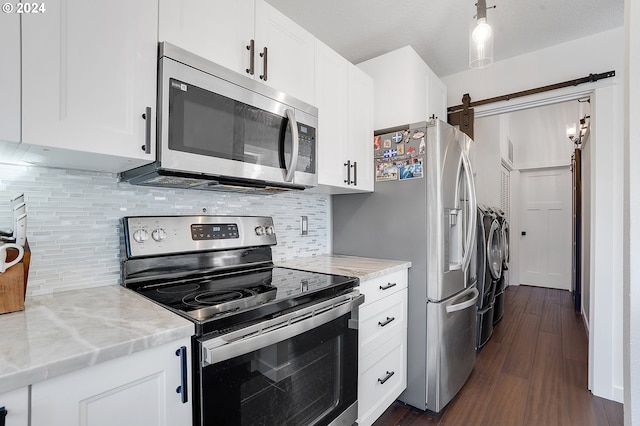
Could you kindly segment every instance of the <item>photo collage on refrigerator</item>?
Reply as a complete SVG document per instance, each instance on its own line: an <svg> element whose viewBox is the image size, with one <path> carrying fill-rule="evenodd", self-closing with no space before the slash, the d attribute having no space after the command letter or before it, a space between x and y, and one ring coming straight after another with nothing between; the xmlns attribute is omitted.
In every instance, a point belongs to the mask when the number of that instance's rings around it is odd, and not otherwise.
<svg viewBox="0 0 640 426"><path fill-rule="evenodd" d="M425 141L425 133L424 129L415 129L411 131L405 130L382 135L374 136L374 150L376 177L376 182L389 181L406 180L410 179L423 178L424 174L424 169L423 165L426 148Z"/></svg>

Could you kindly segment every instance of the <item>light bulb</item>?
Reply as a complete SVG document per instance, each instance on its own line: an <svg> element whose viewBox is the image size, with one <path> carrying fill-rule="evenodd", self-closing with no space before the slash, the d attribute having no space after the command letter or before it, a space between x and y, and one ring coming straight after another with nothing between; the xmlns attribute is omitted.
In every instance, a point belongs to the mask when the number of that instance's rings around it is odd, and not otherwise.
<svg viewBox="0 0 640 426"><path fill-rule="evenodd" d="M483 44L491 37L492 31L491 26L486 23L486 18L480 18L475 28L472 33L472 38L475 44Z"/></svg>

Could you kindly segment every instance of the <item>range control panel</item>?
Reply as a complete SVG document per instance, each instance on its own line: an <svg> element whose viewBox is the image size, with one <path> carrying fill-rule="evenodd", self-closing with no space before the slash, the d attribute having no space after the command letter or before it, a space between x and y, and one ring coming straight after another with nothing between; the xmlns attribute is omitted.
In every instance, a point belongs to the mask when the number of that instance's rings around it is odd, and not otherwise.
<svg viewBox="0 0 640 426"><path fill-rule="evenodd" d="M125 244L128 258L202 251L231 249L261 246L270 246L276 244L276 235L272 218L259 216L206 216L139 216L123 218Z"/></svg>

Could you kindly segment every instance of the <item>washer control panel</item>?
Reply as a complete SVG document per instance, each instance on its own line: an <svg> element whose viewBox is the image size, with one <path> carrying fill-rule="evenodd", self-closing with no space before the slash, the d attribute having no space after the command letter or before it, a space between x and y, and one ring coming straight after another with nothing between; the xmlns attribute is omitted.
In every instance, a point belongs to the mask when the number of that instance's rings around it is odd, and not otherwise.
<svg viewBox="0 0 640 426"><path fill-rule="evenodd" d="M276 244L276 235L272 217L250 216L136 216L123 218L123 223L126 249L128 258L178 253L229 249L260 246L270 246Z"/></svg>

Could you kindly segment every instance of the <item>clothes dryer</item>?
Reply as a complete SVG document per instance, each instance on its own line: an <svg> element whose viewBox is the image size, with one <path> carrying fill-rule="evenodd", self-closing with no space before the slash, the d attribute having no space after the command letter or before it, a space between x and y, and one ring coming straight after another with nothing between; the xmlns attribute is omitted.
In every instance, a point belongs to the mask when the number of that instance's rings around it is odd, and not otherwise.
<svg viewBox="0 0 640 426"><path fill-rule="evenodd" d="M477 349L482 348L490 338L493 331L494 305L497 281L501 278L502 270L502 253L501 248L500 225L493 210L479 204L477 221L478 225L477 241L478 289L479 293L477 305L478 309L477 320Z"/></svg>
<svg viewBox="0 0 640 426"><path fill-rule="evenodd" d="M500 225L500 244L502 256L502 271L501 278L497 281L495 298L493 323L496 324L501 320L504 312L505 290L508 285L509 274L508 270L509 252L509 225L504 211L498 208L493 208L492 210L496 215L496 217Z"/></svg>

